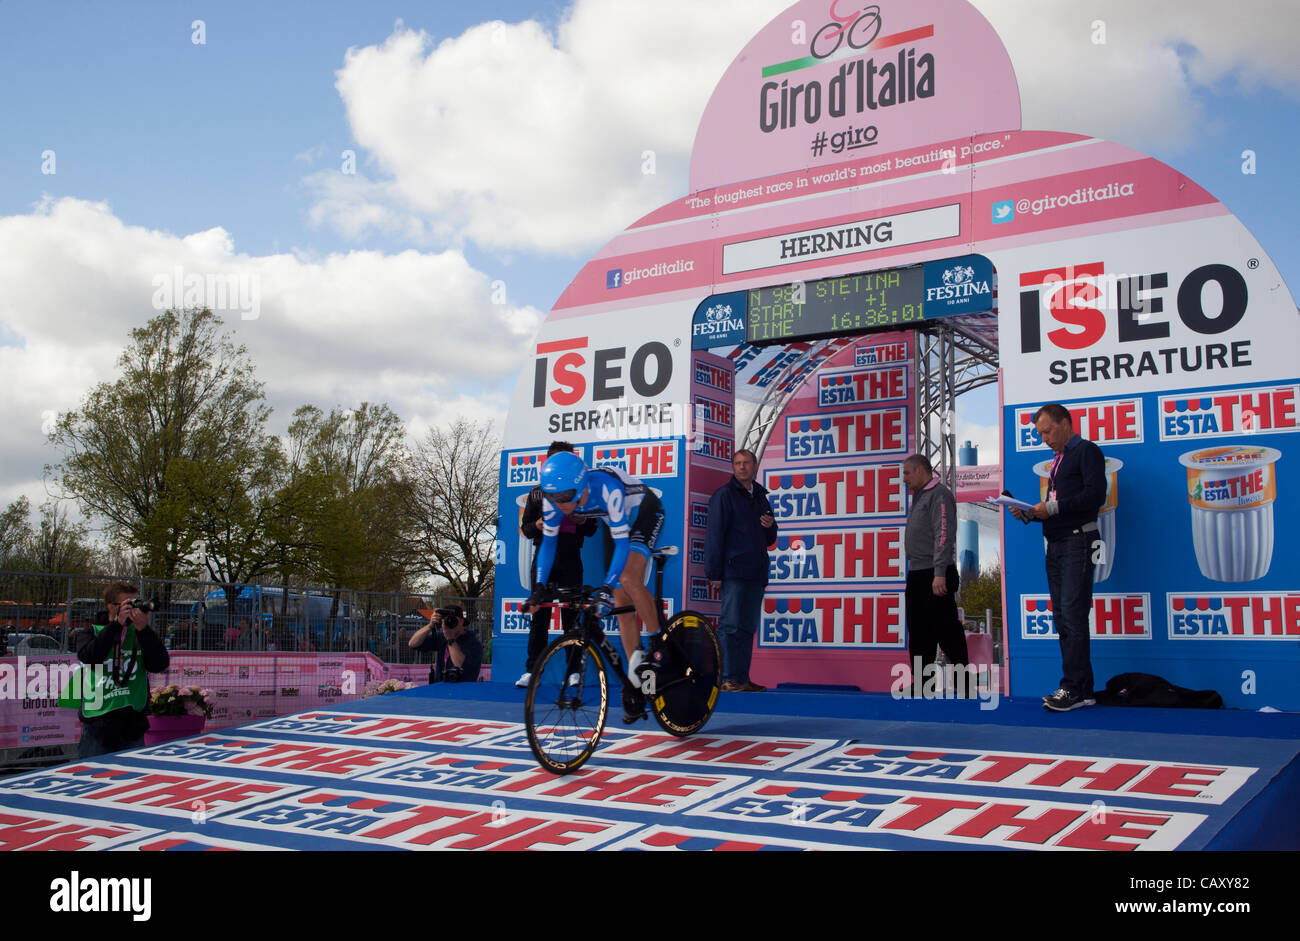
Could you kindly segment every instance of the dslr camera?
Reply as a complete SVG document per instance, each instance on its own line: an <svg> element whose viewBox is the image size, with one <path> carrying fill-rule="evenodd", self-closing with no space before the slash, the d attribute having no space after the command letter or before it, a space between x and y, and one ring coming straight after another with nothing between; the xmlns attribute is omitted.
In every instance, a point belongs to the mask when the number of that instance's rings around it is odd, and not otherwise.
<svg viewBox="0 0 1300 941"><path fill-rule="evenodd" d="M435 610L444 628L454 628L460 625L462 619L458 609L451 607L442 607Z"/></svg>
<svg viewBox="0 0 1300 941"><path fill-rule="evenodd" d="M147 613L157 610L161 606L156 595L147 600L143 599L137 596L124 604Z"/></svg>

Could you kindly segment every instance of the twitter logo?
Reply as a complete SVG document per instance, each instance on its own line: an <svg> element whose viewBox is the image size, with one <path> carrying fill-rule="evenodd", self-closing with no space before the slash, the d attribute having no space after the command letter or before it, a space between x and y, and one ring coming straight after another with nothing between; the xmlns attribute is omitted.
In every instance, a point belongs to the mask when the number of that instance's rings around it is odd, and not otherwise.
<svg viewBox="0 0 1300 941"><path fill-rule="evenodd" d="M1003 223L1011 221L1015 218L1015 213L1013 201L1009 200L1004 200L993 203L992 208L992 221L994 224Z"/></svg>

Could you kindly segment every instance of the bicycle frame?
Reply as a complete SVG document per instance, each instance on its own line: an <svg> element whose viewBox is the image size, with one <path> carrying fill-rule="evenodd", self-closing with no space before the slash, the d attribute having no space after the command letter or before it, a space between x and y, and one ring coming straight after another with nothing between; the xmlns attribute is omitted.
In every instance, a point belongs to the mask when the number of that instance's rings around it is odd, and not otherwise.
<svg viewBox="0 0 1300 941"><path fill-rule="evenodd" d="M612 689L610 674L617 676L627 725L648 705L657 723L668 733L682 738L701 729L711 716L719 689L718 676L721 654L710 622L696 612L681 611L671 619L664 618L662 608L663 571L667 558L676 553L675 546L654 554L656 565L655 597L660 629L651 635L647 663L651 671L631 680L626 676L621 641L617 644L607 635L591 601L594 591L590 587L558 589L544 606L557 610L575 610L579 616L550 644L530 682L524 716L531 749L541 765L553 773L568 774L584 765L598 744L605 725ZM636 608L626 605L609 613L616 615L632 613ZM594 703L588 698L594 687L599 687L599 701Z"/></svg>
<svg viewBox="0 0 1300 941"><path fill-rule="evenodd" d="M561 637L576 636L601 649L613 671L623 685L629 685L621 656L601 626L599 620L589 608L568 600L546 602L543 606L551 607L557 612L564 608L575 608L579 614L574 628L562 630ZM663 584L664 570L669 556L655 551L652 555L655 566L655 606L659 621L657 632L651 635L651 643L666 630L667 622L663 614ZM634 606L629 605L612 609L609 614L615 616L636 611ZM657 690L661 692L689 679L684 676L669 681ZM580 593L588 593L590 589L584 586Z"/></svg>

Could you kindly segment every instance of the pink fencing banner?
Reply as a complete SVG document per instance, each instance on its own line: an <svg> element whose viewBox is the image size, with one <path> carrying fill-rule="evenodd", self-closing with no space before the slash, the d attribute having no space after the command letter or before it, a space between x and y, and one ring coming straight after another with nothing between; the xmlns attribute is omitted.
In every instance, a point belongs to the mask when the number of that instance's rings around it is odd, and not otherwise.
<svg viewBox="0 0 1300 941"><path fill-rule="evenodd" d="M310 653L173 651L167 673L150 675L150 688L162 685L198 686L211 692L215 705L206 727L209 731L271 717L331 706L361 698L368 683L391 678L422 686L428 682L428 664L389 664L368 653ZM0 658L0 748L19 748L76 743L82 733L76 710L57 706L58 697L79 665L74 655L35 658L19 657ZM490 678L490 665L482 666L480 681Z"/></svg>

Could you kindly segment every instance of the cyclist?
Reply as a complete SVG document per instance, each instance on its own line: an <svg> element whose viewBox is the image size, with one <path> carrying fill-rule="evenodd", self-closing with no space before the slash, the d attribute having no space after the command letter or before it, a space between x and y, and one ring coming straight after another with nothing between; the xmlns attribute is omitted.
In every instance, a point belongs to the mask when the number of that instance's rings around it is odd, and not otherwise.
<svg viewBox="0 0 1300 941"><path fill-rule="evenodd" d="M550 577L560 525L565 515L605 520L615 547L598 601L597 615L602 616L615 606L633 605L636 611L619 615L620 634L632 685L624 687L625 724L645 717L640 670L646 654L641 650L637 616L651 629L658 630L659 614L653 593L645 586L645 572L664 520L662 505L656 494L640 480L614 468L589 470L578 455L564 451L548 458L541 469L539 485L546 502L543 518L543 539L538 552L536 586L529 603L536 604Z"/></svg>

